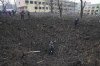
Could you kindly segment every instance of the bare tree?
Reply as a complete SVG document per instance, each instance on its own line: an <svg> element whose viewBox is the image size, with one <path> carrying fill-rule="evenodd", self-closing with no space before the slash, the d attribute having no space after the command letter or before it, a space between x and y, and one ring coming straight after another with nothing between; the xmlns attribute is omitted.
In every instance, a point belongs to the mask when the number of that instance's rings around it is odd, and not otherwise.
<svg viewBox="0 0 100 66"><path fill-rule="evenodd" d="M86 5L86 0L84 3L83 0L80 0L81 4L80 16L82 19L83 15L83 12L84 8Z"/></svg>
<svg viewBox="0 0 100 66"><path fill-rule="evenodd" d="M53 0L50 0L51 12L52 14L53 12Z"/></svg>
<svg viewBox="0 0 100 66"><path fill-rule="evenodd" d="M9 0L0 0L0 3L1 1L3 11L6 11L6 8L9 3L10 3Z"/></svg>
<svg viewBox="0 0 100 66"><path fill-rule="evenodd" d="M62 6L62 1L60 4L60 0L58 0L58 6L60 17L62 17L62 9L63 11Z"/></svg>

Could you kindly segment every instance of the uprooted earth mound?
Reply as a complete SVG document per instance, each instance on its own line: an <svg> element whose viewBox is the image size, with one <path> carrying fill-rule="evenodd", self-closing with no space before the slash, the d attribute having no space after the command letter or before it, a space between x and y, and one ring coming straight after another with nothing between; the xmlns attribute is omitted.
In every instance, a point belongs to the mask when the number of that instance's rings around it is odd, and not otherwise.
<svg viewBox="0 0 100 66"><path fill-rule="evenodd" d="M100 66L100 27L100 23L95 19L97 18L84 17L81 21L80 19L79 24L75 29L74 22L74 18L67 17L66 19L61 19L57 17L45 16L43 17L38 18L36 17L32 17L32 19L27 19L23 20L13 19L10 17L1 17L0 22L0 66L78 66L78 64L81 64L83 66ZM51 42L49 41L53 41L54 43L55 51L54 55L48 55L48 44ZM32 53L32 51L41 51L38 53ZM77 62L80 61L80 63Z"/></svg>

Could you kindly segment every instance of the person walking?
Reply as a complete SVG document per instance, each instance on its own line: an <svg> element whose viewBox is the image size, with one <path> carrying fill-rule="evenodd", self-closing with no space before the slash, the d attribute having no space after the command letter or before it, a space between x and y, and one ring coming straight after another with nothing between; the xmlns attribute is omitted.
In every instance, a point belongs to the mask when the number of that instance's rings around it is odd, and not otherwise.
<svg viewBox="0 0 100 66"><path fill-rule="evenodd" d="M24 13L23 9L20 13L21 17L21 20L24 20L25 11Z"/></svg>
<svg viewBox="0 0 100 66"><path fill-rule="evenodd" d="M9 16L11 16L11 12L9 10L8 12Z"/></svg>
<svg viewBox="0 0 100 66"><path fill-rule="evenodd" d="M31 12L27 11L28 18L30 19L30 13Z"/></svg>
<svg viewBox="0 0 100 66"><path fill-rule="evenodd" d="M54 53L54 48L53 41L50 41L49 48L49 55L53 55Z"/></svg>
<svg viewBox="0 0 100 66"><path fill-rule="evenodd" d="M13 10L12 9L12 14L15 15L15 11Z"/></svg>
<svg viewBox="0 0 100 66"><path fill-rule="evenodd" d="M79 18L77 18L74 23L76 29L77 25L78 27Z"/></svg>

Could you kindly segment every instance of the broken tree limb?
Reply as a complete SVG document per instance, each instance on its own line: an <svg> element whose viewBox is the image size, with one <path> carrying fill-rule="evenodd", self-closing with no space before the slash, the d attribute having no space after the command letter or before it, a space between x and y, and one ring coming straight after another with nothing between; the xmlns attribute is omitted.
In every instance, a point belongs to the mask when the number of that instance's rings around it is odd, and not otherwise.
<svg viewBox="0 0 100 66"><path fill-rule="evenodd" d="M25 54L36 53L40 53L40 51L30 51L28 52L23 53Z"/></svg>
<svg viewBox="0 0 100 66"><path fill-rule="evenodd" d="M41 51L30 51L28 52L24 52L21 57L22 60L26 55L27 55L31 53L39 53Z"/></svg>
<svg viewBox="0 0 100 66"><path fill-rule="evenodd" d="M44 62L44 60L37 62L38 64Z"/></svg>

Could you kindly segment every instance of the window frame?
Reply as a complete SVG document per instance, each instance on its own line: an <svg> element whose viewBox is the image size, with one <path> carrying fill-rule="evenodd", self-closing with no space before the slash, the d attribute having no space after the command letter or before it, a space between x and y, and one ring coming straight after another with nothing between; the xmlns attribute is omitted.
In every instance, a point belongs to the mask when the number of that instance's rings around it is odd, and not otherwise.
<svg viewBox="0 0 100 66"><path fill-rule="evenodd" d="M30 4L33 4L33 1L30 1Z"/></svg>
<svg viewBox="0 0 100 66"><path fill-rule="evenodd" d="M37 4L37 1L34 1L34 4Z"/></svg>
<svg viewBox="0 0 100 66"><path fill-rule="evenodd" d="M25 3L28 4L29 4L29 1L26 0Z"/></svg>
<svg viewBox="0 0 100 66"><path fill-rule="evenodd" d="M45 7L42 7L42 9L45 9Z"/></svg>
<svg viewBox="0 0 100 66"><path fill-rule="evenodd" d="M46 4L44 3L46 2L42 2L42 5Z"/></svg>
<svg viewBox="0 0 100 66"><path fill-rule="evenodd" d="M47 10L50 8L46 7Z"/></svg>
<svg viewBox="0 0 100 66"><path fill-rule="evenodd" d="M42 8L43 7L39 7L40 11Z"/></svg>
<svg viewBox="0 0 100 66"><path fill-rule="evenodd" d="M41 2L38 3L41 4Z"/></svg>
<svg viewBox="0 0 100 66"><path fill-rule="evenodd" d="M38 8L36 5L35 9L37 10Z"/></svg>

